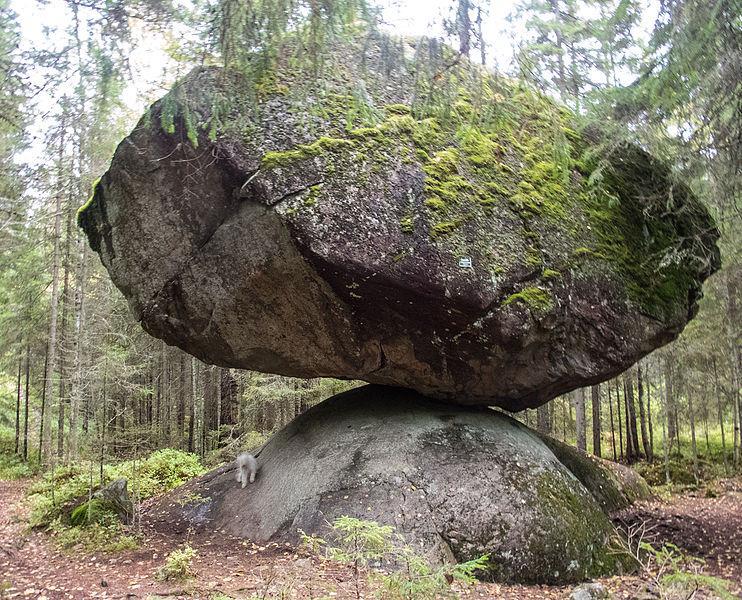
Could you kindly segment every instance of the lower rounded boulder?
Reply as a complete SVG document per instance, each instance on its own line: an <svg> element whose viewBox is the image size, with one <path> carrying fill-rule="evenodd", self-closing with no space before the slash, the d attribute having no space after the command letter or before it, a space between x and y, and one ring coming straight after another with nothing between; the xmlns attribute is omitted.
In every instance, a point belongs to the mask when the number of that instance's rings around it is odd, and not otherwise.
<svg viewBox="0 0 742 600"><path fill-rule="evenodd" d="M616 552L618 535L593 496L556 457L533 430L494 410L439 404L408 390L369 385L332 397L296 418L265 445L258 456L259 471L255 483L242 489L236 481L234 462L196 479L153 506L148 517L154 522L180 523L185 528L213 528L258 542L298 539L298 530L331 538L330 522L344 515L393 525L409 545L435 562L468 560L487 554L491 557L488 577L502 581L550 583L568 583L619 571L632 565L629 557Z"/></svg>

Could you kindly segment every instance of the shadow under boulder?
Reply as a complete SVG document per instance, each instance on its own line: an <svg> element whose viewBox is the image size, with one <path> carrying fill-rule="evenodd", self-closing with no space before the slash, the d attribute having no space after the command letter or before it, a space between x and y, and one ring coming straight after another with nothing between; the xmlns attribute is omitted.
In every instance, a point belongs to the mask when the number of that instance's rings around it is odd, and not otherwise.
<svg viewBox="0 0 742 600"><path fill-rule="evenodd" d="M241 490L235 479L234 464L224 466L189 483L149 507L148 519L156 526L215 529L256 541L297 541L297 530L328 536L328 523L344 514L391 525L432 561L466 561L488 553L491 558L489 577L504 581L558 583L578 581L632 567L631 559L616 552L616 532L598 502L532 430L501 413L488 409L453 406L432 401L410 390L369 385L333 397L296 418L267 443L258 456L259 470L255 483Z"/></svg>

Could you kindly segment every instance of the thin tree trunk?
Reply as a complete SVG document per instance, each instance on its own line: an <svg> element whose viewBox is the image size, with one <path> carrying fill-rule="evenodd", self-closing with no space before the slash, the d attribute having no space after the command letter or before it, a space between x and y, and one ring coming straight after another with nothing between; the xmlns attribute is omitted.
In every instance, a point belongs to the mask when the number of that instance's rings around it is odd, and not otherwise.
<svg viewBox="0 0 742 600"><path fill-rule="evenodd" d="M216 428L217 432L216 441L216 447L218 448L222 418L222 409L223 377L223 369L219 367L215 370L216 384L215 382L216 400Z"/></svg>
<svg viewBox="0 0 742 600"><path fill-rule="evenodd" d="M18 362L17 381L16 412L15 410L15 449L14 451L17 456L20 452L20 420L22 385L22 376L23 360L22 355L19 354Z"/></svg>
<svg viewBox="0 0 742 600"><path fill-rule="evenodd" d="M628 402L628 390L625 378L625 376L622 382L623 387L624 413L625 422L624 424L626 436L626 458L629 465L635 461L634 444L632 438L632 433L630 421L630 416Z"/></svg>
<svg viewBox="0 0 742 600"><path fill-rule="evenodd" d="M671 448L673 440L677 438L677 431L675 417L675 402L673 386L673 377L672 362L670 356L665 356L664 366L665 376L665 398L667 417L667 443Z"/></svg>
<svg viewBox="0 0 742 600"><path fill-rule="evenodd" d="M614 422L614 416L611 389L610 385L607 386L608 394L609 408L610 420L611 438L612 450L613 458L614 462L617 461L617 454L615 433Z"/></svg>
<svg viewBox="0 0 742 600"><path fill-rule="evenodd" d="M185 435L185 418L186 406L185 402L186 388L186 366L185 353L183 352L179 352L180 357L179 364L179 392L177 410L177 430L178 446L182 448L182 441Z"/></svg>
<svg viewBox="0 0 742 600"><path fill-rule="evenodd" d="M482 11L481 7L477 7L477 17L476 21L480 54L480 59L481 65L486 65L486 50L487 46L483 33L483 22Z"/></svg>
<svg viewBox="0 0 742 600"><path fill-rule="evenodd" d="M459 37L459 50L461 54L468 57L470 53L471 41L471 33L472 29L471 25L470 14L471 3L470 0L458 0L457 18L456 20L458 39Z"/></svg>
<svg viewBox="0 0 742 600"><path fill-rule="evenodd" d="M667 386L665 381L665 406L664 417L662 420L662 427L663 449L664 459L665 477L666 485L671 483L669 464L669 442L667 434L667 425L669 424L670 418L668 410L667 395Z"/></svg>
<svg viewBox="0 0 742 600"><path fill-rule="evenodd" d="M52 272L52 288L50 300L50 315L46 371L44 377L46 386L47 398L45 398L46 409L42 419L43 432L41 442L42 465L48 466L52 457L52 443L51 420L53 404L53 387L52 382L56 366L56 362L59 290L60 251L62 215L62 189L56 193L55 208L53 251ZM61 132L58 154L58 180L57 185L61 185L65 142L66 115L64 113L60 124Z"/></svg>
<svg viewBox="0 0 742 600"><path fill-rule="evenodd" d="M652 461L654 458L654 436L651 403L651 384L645 373L645 380L646 384L645 388L646 396L646 408L647 414L646 414L649 433L649 449L648 460Z"/></svg>
<svg viewBox="0 0 742 600"><path fill-rule="evenodd" d="M698 458L696 436L695 418L694 409L692 401L692 392L690 389L686 389L688 400L689 415L691 431L691 441L693 460L694 479L697 485L699 480L698 473Z"/></svg>
<svg viewBox="0 0 742 600"><path fill-rule="evenodd" d="M708 406L707 402L702 402L703 412L703 425L704 433L706 448L706 457L710 460L712 460L711 451L710 441L709 437L708 414Z"/></svg>
<svg viewBox="0 0 742 600"><path fill-rule="evenodd" d="M43 444L46 407L46 399L47 381L44 377L42 384L42 393L39 440L38 449L38 455L39 463L42 463L42 448ZM48 344L45 352L44 367L44 374L47 374L48 362Z"/></svg>
<svg viewBox="0 0 742 600"><path fill-rule="evenodd" d="M628 422L631 432L632 454L633 460L637 460L640 456L637 422L635 403L634 398L633 381L629 371L625 375L624 381L626 388L626 394Z"/></svg>
<svg viewBox="0 0 742 600"><path fill-rule="evenodd" d="M620 460L624 461L624 447L622 425L621 400L620 393L618 377L615 380L616 403L617 409L617 420L619 436L619 442Z"/></svg>
<svg viewBox="0 0 742 600"><path fill-rule="evenodd" d="M87 253L88 244L78 237L78 243L83 247L79 254L79 260L76 278L75 303L74 367L74 376L71 393L70 421L69 426L70 431L69 440L69 452L71 460L75 460L78 455L78 428L79 412L81 404L83 387L82 376L82 337L84 332L85 310L85 288Z"/></svg>
<svg viewBox="0 0 742 600"><path fill-rule="evenodd" d="M41 442L42 452L42 462L47 467L51 459L52 449L52 410L54 403L54 390L53 381L57 358L57 313L59 301L59 239L61 231L62 211L62 199L61 194L57 194L56 213L54 220L54 252L52 264L52 293L50 303L49 336L49 345L45 378L47 391L46 406L43 422L44 432Z"/></svg>
<svg viewBox="0 0 742 600"><path fill-rule="evenodd" d="M713 358L712 361L714 377L714 394L716 398L717 408L717 415L720 429L722 449L722 458L725 472L728 476L729 472L727 457L723 412L723 407L720 390L716 359L717 358Z"/></svg>
<svg viewBox="0 0 742 600"><path fill-rule="evenodd" d="M729 360L730 364L734 425L734 447L733 461L735 467L739 465L742 446L742 396L739 391L740 387L740 379L742 368L742 357L740 350L738 331L740 320L738 301L740 285L739 272L731 268L725 270L726 298L726 328Z"/></svg>
<svg viewBox="0 0 742 600"><path fill-rule="evenodd" d="M568 101L568 95L567 80L564 59L564 42L561 30L558 24L555 31L557 46L557 61L559 81L557 85L561 95L562 99L565 103ZM549 0L551 11L557 24L562 23L562 12L557 0Z"/></svg>
<svg viewBox="0 0 742 600"><path fill-rule="evenodd" d="M646 459L651 462L652 459L647 430L647 425L644 404L644 382L642 376L642 369L640 363L637 367L637 384L639 413L642 443Z"/></svg>
<svg viewBox="0 0 742 600"><path fill-rule="evenodd" d="M105 453L105 444L106 442L105 435L107 428L107 362L105 360L101 395L102 405L101 434L100 452L99 463L99 471L100 485L102 486L104 482L103 477L103 468Z"/></svg>
<svg viewBox="0 0 742 600"><path fill-rule="evenodd" d="M189 417L188 442L188 451L193 453L195 450L195 430L196 408L196 367L197 367L195 358L191 356L190 365L190 388Z"/></svg>
<svg viewBox="0 0 742 600"><path fill-rule="evenodd" d="M586 453L586 420L585 409L586 399L585 388L581 388L580 390L574 392L573 395L575 408L576 430L577 448Z"/></svg>
<svg viewBox="0 0 742 600"><path fill-rule="evenodd" d="M599 385L591 386L592 421L593 445L593 454L601 458L601 408L600 387Z"/></svg>
<svg viewBox="0 0 742 600"><path fill-rule="evenodd" d="M549 425L549 412L548 405L543 405L538 407L536 411L537 415L537 429L542 433L547 434L551 433Z"/></svg>
<svg viewBox="0 0 742 600"><path fill-rule="evenodd" d="M59 332L59 372L60 376L59 385L57 443L57 455L61 462L64 458L65 434L65 410L68 400L67 396L68 367L68 334L67 327L69 308L69 301L70 251L72 232L73 206L73 200L70 193L67 200L65 224L65 233L64 250L62 266L63 272L63 283L61 296L62 310Z"/></svg>
<svg viewBox="0 0 742 600"><path fill-rule="evenodd" d="M29 419L29 391L30 369L30 344L27 343L26 349L25 370L25 388L24 411L24 422L23 445L23 457L24 461L28 461L28 441Z"/></svg>

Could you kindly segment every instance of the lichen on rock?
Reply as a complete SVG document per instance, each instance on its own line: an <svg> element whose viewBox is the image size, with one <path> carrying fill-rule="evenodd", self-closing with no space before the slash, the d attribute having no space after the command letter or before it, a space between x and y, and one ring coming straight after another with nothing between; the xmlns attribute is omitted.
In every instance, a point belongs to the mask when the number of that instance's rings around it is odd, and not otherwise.
<svg viewBox="0 0 742 600"><path fill-rule="evenodd" d="M260 470L255 483L244 489L236 485L230 464L191 482L153 504L147 517L154 526L185 531L193 527L220 530L261 543L267 540L297 542L299 530L326 538L332 535L327 524L344 515L391 525L432 562L465 561L489 554L489 568L484 577L500 581L539 583L567 583L633 569L637 563L621 549L619 538L596 500L530 429L500 412L485 408L459 407L426 399L411 391L380 386L364 386L333 397L297 417L266 444L257 457ZM209 500L193 507L186 500L196 494Z"/></svg>
<svg viewBox="0 0 742 600"><path fill-rule="evenodd" d="M289 47L256 82L238 72L215 68L196 69L153 107L119 149L78 221L147 331L211 363L304 377L331 376L406 386L441 399L519 409L541 405L558 394L611 377L653 349L675 338L695 312L703 280L719 266L715 227L707 212L683 184L675 183L668 169L639 148L623 144L601 154L594 136L579 132L570 113L543 95L463 61L451 61L450 50L428 40L385 38L374 32L366 38L340 42L328 55L320 78L298 66Z"/></svg>

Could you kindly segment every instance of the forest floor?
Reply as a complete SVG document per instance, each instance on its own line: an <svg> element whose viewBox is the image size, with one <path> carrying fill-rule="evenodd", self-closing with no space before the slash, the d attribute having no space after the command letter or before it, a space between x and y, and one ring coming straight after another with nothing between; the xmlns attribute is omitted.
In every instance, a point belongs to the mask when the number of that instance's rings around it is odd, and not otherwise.
<svg viewBox="0 0 742 600"><path fill-rule="evenodd" d="M357 598L355 582L351 567L297 553L293 548L273 545L257 546L217 532L196 537L154 530L145 522L143 536L139 549L113 554L88 554L61 550L49 534L28 529L25 519L28 512L22 497L29 482L25 481L0 481L0 598L123 598L287 598ZM657 500L640 504L620 515L621 522L628 524L645 523L646 539L656 544L673 543L686 553L706 560L701 572L731 580L738 588L731 590L738 597L742 591L742 478L719 481L715 498L697 491L675 495L668 501ZM544 599L568 598L575 587L519 586L480 583L464 589L453 588L461 598ZM159 582L155 575L168 553L188 542L197 552L192 564L195 577L184 583ZM599 580L618 599L659 598L658 590L649 573L642 576L613 577ZM363 579L359 590L361 598L375 597ZM691 598L715 598L698 590Z"/></svg>

